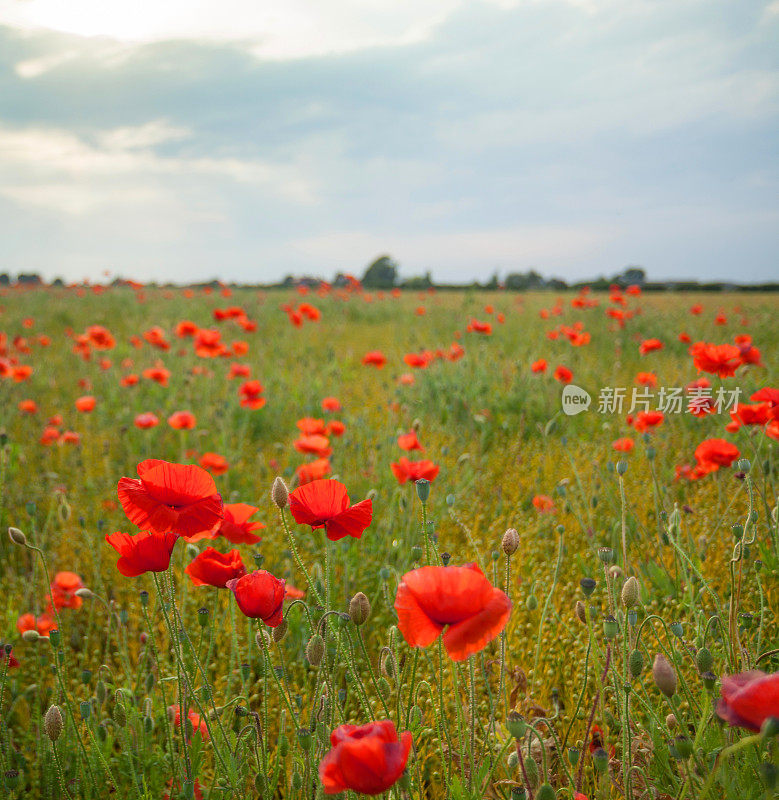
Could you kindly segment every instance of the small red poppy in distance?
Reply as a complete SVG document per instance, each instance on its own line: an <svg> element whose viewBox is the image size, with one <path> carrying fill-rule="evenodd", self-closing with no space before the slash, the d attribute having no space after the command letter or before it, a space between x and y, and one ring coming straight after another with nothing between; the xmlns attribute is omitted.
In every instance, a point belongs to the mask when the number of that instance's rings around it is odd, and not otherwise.
<svg viewBox="0 0 779 800"><path fill-rule="evenodd" d="M147 572L162 572L168 570L172 551L179 537L173 532L159 533L143 531L134 535L118 532L106 535L105 540L119 553L120 557L117 563L117 567L122 574L128 577L135 577Z"/></svg>
<svg viewBox="0 0 779 800"><path fill-rule="evenodd" d="M387 357L380 351L370 351L362 358L362 364L374 366L380 369L387 363Z"/></svg>
<svg viewBox="0 0 779 800"><path fill-rule="evenodd" d="M409 451L418 450L423 452L424 450L418 439L416 432L412 430L408 433L399 435L397 441L398 445L402 450Z"/></svg>
<svg viewBox="0 0 779 800"><path fill-rule="evenodd" d="M391 463L390 467L399 484L403 484L409 481L414 482L418 480L424 479L432 482L438 475L440 467L430 460L411 461L403 455L397 463Z"/></svg>
<svg viewBox="0 0 779 800"><path fill-rule="evenodd" d="M226 588L231 590L242 613L248 617L255 619L261 619L270 627L277 627L282 620L283 608L283 603L285 595L285 581L277 578L265 570L257 570L238 578L234 578L226 582Z"/></svg>
<svg viewBox="0 0 779 800"><path fill-rule="evenodd" d="M443 632L443 643L450 657L458 662L481 650L503 630L508 620L512 605L508 596L502 591L492 586L477 565L469 564L464 566L427 566L409 572L404 575L398 588L394 606L398 614L398 627L409 645L413 647L427 647Z"/></svg>
<svg viewBox="0 0 779 800"><path fill-rule="evenodd" d="M629 452L633 450L634 446L634 440L629 437L625 437L615 440L612 444L612 446L615 451L624 452Z"/></svg>
<svg viewBox="0 0 779 800"><path fill-rule="evenodd" d="M93 411L96 406L96 399L92 396L81 396L75 402L75 407L79 412L86 413Z"/></svg>
<svg viewBox="0 0 779 800"><path fill-rule="evenodd" d="M77 573L69 571L61 571L56 573L55 577L51 584L51 594L50 599L53 600L53 605L58 609L66 608L77 609L81 608L83 600L75 594L79 589L84 588L85 584L81 578Z"/></svg>
<svg viewBox="0 0 779 800"><path fill-rule="evenodd" d="M24 613L18 619L16 625L18 631L21 634L28 630L36 630L40 636L48 636L51 631L57 628L57 624L53 617L48 614L40 614L37 618L31 613Z"/></svg>
<svg viewBox="0 0 779 800"><path fill-rule="evenodd" d="M299 485L304 485L313 481L322 479L332 472L331 464L327 458L320 458L302 465L297 468L296 473Z"/></svg>
<svg viewBox="0 0 779 800"><path fill-rule="evenodd" d="M210 585L219 588L224 588L229 580L242 577L246 572L239 550L233 549L224 554L209 546L196 557L185 569L192 582L196 586Z"/></svg>
<svg viewBox="0 0 779 800"><path fill-rule="evenodd" d="M140 463L137 468L139 479L121 478L118 484L118 497L129 520L138 527L158 533L173 531L185 537L212 529L223 517L222 499L210 474L199 466L177 464L155 459L149 459Z"/></svg>
<svg viewBox="0 0 779 800"><path fill-rule="evenodd" d="M633 422L634 428L639 432L645 432L652 428L656 427L663 423L664 419L664 414L656 410L642 411L637 414Z"/></svg>
<svg viewBox="0 0 779 800"><path fill-rule="evenodd" d="M338 481L332 480L315 480L292 491L289 496L289 507L293 517L300 524L310 525L312 530L324 528L328 539L336 541L347 536L359 539L372 521L372 499L367 499L350 506L346 486Z"/></svg>
<svg viewBox="0 0 779 800"><path fill-rule="evenodd" d="M228 461L221 455L214 452L206 452L199 460L200 466L208 471L212 474L218 476L227 472L230 466Z"/></svg>
<svg viewBox="0 0 779 800"><path fill-rule="evenodd" d="M729 676L722 676L721 696L716 709L718 715L730 725L758 732L768 717L779 718L779 672L768 674L756 670Z"/></svg>
<svg viewBox="0 0 779 800"><path fill-rule="evenodd" d="M194 429L196 425L196 419L195 415L188 411L177 411L170 415L168 419L168 423L173 429L185 430Z"/></svg>
<svg viewBox="0 0 779 800"><path fill-rule="evenodd" d="M556 509L554 501L549 495L535 495L532 500L533 505L539 513L547 513L552 514L556 512Z"/></svg>
<svg viewBox="0 0 779 800"><path fill-rule="evenodd" d="M531 364L531 371L534 373L542 373L546 371L548 364L545 359L539 359Z"/></svg>
<svg viewBox="0 0 779 800"><path fill-rule="evenodd" d="M332 452L332 447L329 446L329 439L323 435L317 434L311 435L302 435L293 443L296 450L303 453L313 454L322 457L328 457Z"/></svg>
<svg viewBox="0 0 779 800"><path fill-rule="evenodd" d="M651 352L661 350L664 346L663 342L656 338L650 338L642 341L639 347L639 351L641 355L645 355Z"/></svg>
<svg viewBox="0 0 779 800"><path fill-rule="evenodd" d="M341 403L337 398L332 396L328 396L323 399L321 403L321 406L324 411L333 412L340 411L342 407Z"/></svg>
<svg viewBox="0 0 779 800"><path fill-rule="evenodd" d="M141 429L149 429L155 427L159 424L159 419L153 412L146 412L139 414L135 417L134 422L135 426Z"/></svg>
<svg viewBox="0 0 779 800"><path fill-rule="evenodd" d="M553 376L555 379L561 383L566 384L571 382L573 378L573 374L571 370L563 365L559 365L554 371Z"/></svg>
<svg viewBox="0 0 779 800"><path fill-rule="evenodd" d="M394 785L404 772L412 745L412 733L404 730L399 739L394 723L386 719L359 726L344 724L332 731L330 738L332 747L320 763L319 776L326 794L337 794L349 790L368 795L382 794Z"/></svg>

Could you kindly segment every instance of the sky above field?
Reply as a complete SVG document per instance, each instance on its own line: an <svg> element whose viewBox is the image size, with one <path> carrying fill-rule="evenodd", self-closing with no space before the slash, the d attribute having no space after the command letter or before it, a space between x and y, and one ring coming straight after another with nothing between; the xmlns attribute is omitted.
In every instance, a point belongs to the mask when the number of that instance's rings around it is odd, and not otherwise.
<svg viewBox="0 0 779 800"><path fill-rule="evenodd" d="M630 263L645 266L650 277L759 281L779 278L779 174L777 170L779 0L495 0L480 2L449 0L139 0L0 0L0 272L38 271L46 277L102 279L104 272L138 279L271 281L290 273L332 277L337 270L359 274L379 254L392 254L405 277L430 270L438 281L465 281L530 269L571 280L614 274Z"/></svg>

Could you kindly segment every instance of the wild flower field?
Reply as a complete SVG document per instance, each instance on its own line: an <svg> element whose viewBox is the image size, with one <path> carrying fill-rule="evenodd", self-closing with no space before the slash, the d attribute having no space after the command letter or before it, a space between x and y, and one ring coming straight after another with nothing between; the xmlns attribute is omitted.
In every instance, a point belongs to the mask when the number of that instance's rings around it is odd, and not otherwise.
<svg viewBox="0 0 779 800"><path fill-rule="evenodd" d="M0 661L0 776L3 798L300 798L382 796L398 799L764 798L776 796L779 749L779 598L777 297L757 294L644 295L635 287L600 293L369 292L354 281L347 286L275 291L122 287L3 288L0 292L0 507L3 598Z"/></svg>

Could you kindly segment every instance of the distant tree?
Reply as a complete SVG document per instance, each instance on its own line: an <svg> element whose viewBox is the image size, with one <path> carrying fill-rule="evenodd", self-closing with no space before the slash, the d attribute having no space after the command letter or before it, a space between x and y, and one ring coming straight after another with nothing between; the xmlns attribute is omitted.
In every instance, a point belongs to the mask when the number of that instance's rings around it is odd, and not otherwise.
<svg viewBox="0 0 779 800"><path fill-rule="evenodd" d="M0 273L0 285L2 285L6 286L10 284L10 277L8 273Z"/></svg>
<svg viewBox="0 0 779 800"><path fill-rule="evenodd" d="M499 280L497 271L488 282L484 284L484 290L498 290Z"/></svg>
<svg viewBox="0 0 779 800"><path fill-rule="evenodd" d="M543 288L547 285L545 279L538 273L534 269L527 273L512 273L507 276L505 282L506 288L513 291L523 291Z"/></svg>
<svg viewBox="0 0 779 800"><path fill-rule="evenodd" d="M417 290L424 290L430 288L434 285L432 279L431 273L427 271L424 276L417 276L409 278L403 281L402 286L404 289Z"/></svg>
<svg viewBox="0 0 779 800"><path fill-rule="evenodd" d="M36 273L22 273L17 276L17 283L22 284L29 284L36 285L42 283L41 277Z"/></svg>
<svg viewBox="0 0 779 800"><path fill-rule="evenodd" d="M646 271L641 267L633 265L628 267L620 274L614 277L614 281L624 286L633 285L643 285L646 281Z"/></svg>
<svg viewBox="0 0 779 800"><path fill-rule="evenodd" d="M60 288L64 286L64 280L60 277L56 277L52 282L51 286L55 287Z"/></svg>
<svg viewBox="0 0 779 800"><path fill-rule="evenodd" d="M371 263L367 268L362 279L362 283L366 288L381 289L387 289L395 287L397 282L397 264L387 255L382 255Z"/></svg>

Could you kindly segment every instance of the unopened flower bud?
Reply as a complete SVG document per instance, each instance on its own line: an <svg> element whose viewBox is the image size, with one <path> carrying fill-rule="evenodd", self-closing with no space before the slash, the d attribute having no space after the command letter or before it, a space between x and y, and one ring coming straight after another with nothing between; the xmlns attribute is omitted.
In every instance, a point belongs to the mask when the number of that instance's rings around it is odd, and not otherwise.
<svg viewBox="0 0 779 800"><path fill-rule="evenodd" d="M285 483L281 477L276 477L272 486L271 493L271 498L274 504L280 509L286 508L288 504L289 491Z"/></svg>
<svg viewBox="0 0 779 800"><path fill-rule="evenodd" d="M271 635L274 642L278 643L282 641L286 635L288 631L288 623L286 619L287 618L283 618L278 625L272 629L272 633Z"/></svg>
<svg viewBox="0 0 779 800"><path fill-rule="evenodd" d="M713 657L710 650L702 646L697 652L695 658L697 667L700 673L702 674L710 671L713 665Z"/></svg>
<svg viewBox="0 0 779 800"><path fill-rule="evenodd" d="M665 722L669 730L673 731L677 727L678 723L676 716L672 713L667 715Z"/></svg>
<svg viewBox="0 0 779 800"><path fill-rule="evenodd" d="M22 632L22 639L27 642L34 643L38 641L41 638L36 629L30 629Z"/></svg>
<svg viewBox="0 0 779 800"><path fill-rule="evenodd" d="M352 598L349 604L349 616L354 624L359 626L365 623L369 618L371 611L370 603L366 595L362 592L358 592Z"/></svg>
<svg viewBox="0 0 779 800"><path fill-rule="evenodd" d="M113 720L118 727L122 728L126 727L127 719L126 711L123 704L119 703L115 703L113 711Z"/></svg>
<svg viewBox="0 0 779 800"><path fill-rule="evenodd" d="M578 599L575 606L575 613L577 617L583 625L587 623L586 610L585 606L583 602Z"/></svg>
<svg viewBox="0 0 779 800"><path fill-rule="evenodd" d="M323 638L318 634L314 634L308 641L305 652L307 660L312 666L317 667L320 665L323 659L325 650L325 644Z"/></svg>
<svg viewBox="0 0 779 800"><path fill-rule="evenodd" d="M652 669L653 676L655 683L662 693L670 698L676 693L677 685L677 677L673 668L663 654L656 654Z"/></svg>
<svg viewBox="0 0 779 800"><path fill-rule="evenodd" d="M637 678L642 673L644 660L641 651L634 649L629 656L629 670L632 677Z"/></svg>
<svg viewBox="0 0 779 800"><path fill-rule="evenodd" d="M93 599L95 595L88 587L83 587L76 590L75 596L85 600L89 600Z"/></svg>
<svg viewBox="0 0 779 800"><path fill-rule="evenodd" d="M608 769L609 757L606 751L601 746L593 752L592 757L593 764L596 770L601 773L605 773Z"/></svg>
<svg viewBox="0 0 779 800"><path fill-rule="evenodd" d="M520 542L518 532L513 527L506 530L503 536L501 545L504 553L509 556L513 555L518 548Z"/></svg>
<svg viewBox="0 0 779 800"><path fill-rule="evenodd" d="M638 604L639 598L639 584L635 576L630 576L623 585L621 594L621 598L624 606L629 609Z"/></svg>
<svg viewBox="0 0 779 800"><path fill-rule="evenodd" d="M61 711L57 705L51 705L44 716L44 730L49 739L54 743L60 736L64 727L64 722Z"/></svg>
<svg viewBox="0 0 779 800"><path fill-rule="evenodd" d="M20 546L26 546L27 542L25 534L19 529L15 527L8 527L8 533L9 537L12 542Z"/></svg>

